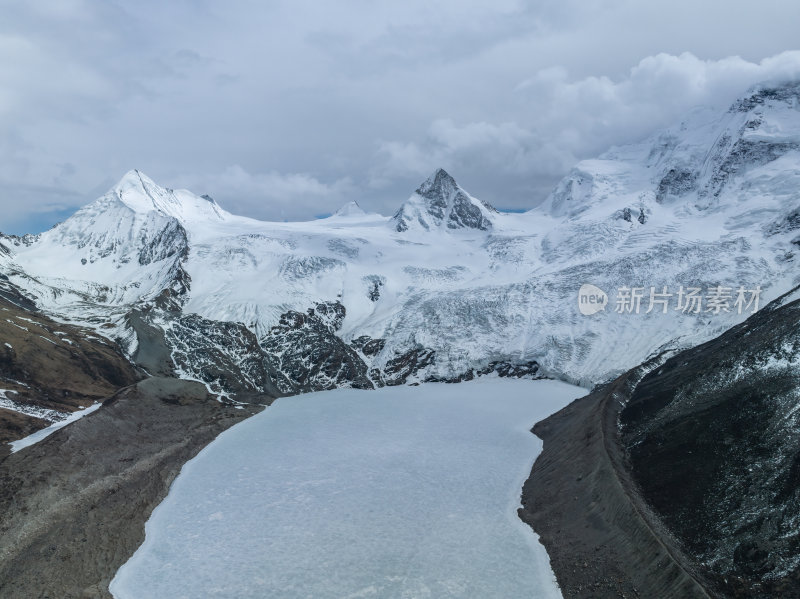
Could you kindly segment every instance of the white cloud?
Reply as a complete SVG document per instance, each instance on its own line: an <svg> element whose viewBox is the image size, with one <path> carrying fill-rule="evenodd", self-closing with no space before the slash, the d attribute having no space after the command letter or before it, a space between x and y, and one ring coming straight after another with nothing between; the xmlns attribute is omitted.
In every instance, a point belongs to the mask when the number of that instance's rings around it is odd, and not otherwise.
<svg viewBox="0 0 800 599"><path fill-rule="evenodd" d="M439 166L483 180L492 178L508 189L508 181L532 193L529 203L541 199L562 175L578 160L596 155L611 146L635 142L660 129L672 125L698 104L724 109L738 96L757 83L800 79L800 51L790 51L756 62L750 62L736 56L715 60L702 60L687 52L677 56L662 53L642 59L623 77L616 80L606 76L595 76L573 79L564 67L544 68L517 86L516 93L524 100L515 121L494 124L486 121L456 123L451 119L438 119L432 122L423 139L383 141L379 146L377 166L373 170L372 185L378 187L399 176L414 175L418 177ZM505 205L510 203L495 191L495 201ZM524 185L524 181L539 182L540 186Z"/></svg>
<svg viewBox="0 0 800 599"><path fill-rule="evenodd" d="M233 0L224 5L207 1L49 0L45 3L5 0L0 28L0 204L4 209L0 230L22 232L22 226L48 227L50 217L28 220L38 204L77 206L100 194L124 172L138 167L162 184L212 193L227 207L263 218L308 218L334 209L346 200L358 199L365 208L390 214L435 167L445 166L468 190L501 206L525 208L540 200L577 159L598 154L609 145L633 141L675 120L693 104L723 102L760 79L797 75L798 54L778 52L796 46L800 4L791 0L748 2L670 0L636 3L625 0L500 0L414 0L392 3Z"/></svg>
<svg viewBox="0 0 800 599"><path fill-rule="evenodd" d="M546 69L520 84L518 91L527 99L536 118L531 123L540 137L554 139L558 145L582 157L596 153L611 145L635 141L660 128L668 126L679 120L687 111L700 104L724 108L751 86L761 82L800 79L800 51L788 51L755 63L735 56L716 60L702 60L687 52L677 56L662 53L642 59L632 68L627 76L616 81L606 76L594 76L572 80L564 68Z"/></svg>
<svg viewBox="0 0 800 599"><path fill-rule="evenodd" d="M573 156L539 139L529 130L514 122L495 124L484 122L473 122L460 125L449 119L439 119L432 123L424 140L420 142L405 142L393 141L383 142L379 145L377 165L373 171L371 182L373 187L378 187L398 176L424 177L440 165L454 173L494 173L498 176L510 175L516 177L562 171L564 163L573 163Z"/></svg>
<svg viewBox="0 0 800 599"><path fill-rule="evenodd" d="M209 173L198 175L184 175L176 179L179 185L198 193L208 193L226 209L239 214L248 214L257 218L294 220L299 219L309 219L317 215L331 213L353 198L354 190L351 179L345 178L326 183L306 173L281 173L274 171L263 173L251 173L238 165L232 165L218 173Z"/></svg>

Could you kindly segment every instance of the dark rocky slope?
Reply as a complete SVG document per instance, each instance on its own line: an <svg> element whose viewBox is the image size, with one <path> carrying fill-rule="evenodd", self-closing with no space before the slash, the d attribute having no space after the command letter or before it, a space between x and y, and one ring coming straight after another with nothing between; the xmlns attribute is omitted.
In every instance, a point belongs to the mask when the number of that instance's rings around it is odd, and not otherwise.
<svg viewBox="0 0 800 599"><path fill-rule="evenodd" d="M544 448L524 488L520 516L539 533L566 597L800 597L800 432L798 360L800 356L800 296L796 289L714 340L671 357L644 364L536 425L534 432L544 440Z"/></svg>
<svg viewBox="0 0 800 599"><path fill-rule="evenodd" d="M800 301L796 292L775 302L715 340L679 354L648 374L635 389L621 414L622 443L630 458L630 471L646 501L678 539L718 592L730 597L800 597L800 385Z"/></svg>

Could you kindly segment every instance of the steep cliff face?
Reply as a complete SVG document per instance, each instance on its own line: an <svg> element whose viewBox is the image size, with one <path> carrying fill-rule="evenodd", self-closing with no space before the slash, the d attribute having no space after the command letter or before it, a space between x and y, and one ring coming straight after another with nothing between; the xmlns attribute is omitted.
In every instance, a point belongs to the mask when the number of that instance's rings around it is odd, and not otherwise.
<svg viewBox="0 0 800 599"><path fill-rule="evenodd" d="M376 386L368 376L366 363L357 352L336 335L346 314L344 307L337 302L319 304L303 313L291 311L284 314L279 322L263 340L263 346L278 371L285 375L284 392L303 392L348 387L370 390Z"/></svg>
<svg viewBox="0 0 800 599"><path fill-rule="evenodd" d="M681 353L656 368L637 385L620 417L623 444L629 454L631 471L646 500L721 591L728 596L789 596L800 588L800 419L800 293L796 290L713 341Z"/></svg>

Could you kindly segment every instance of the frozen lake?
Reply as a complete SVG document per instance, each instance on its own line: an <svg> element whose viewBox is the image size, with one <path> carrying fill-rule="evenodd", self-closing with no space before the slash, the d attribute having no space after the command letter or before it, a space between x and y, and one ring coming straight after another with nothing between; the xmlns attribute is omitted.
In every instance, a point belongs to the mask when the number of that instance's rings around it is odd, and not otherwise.
<svg viewBox="0 0 800 599"><path fill-rule="evenodd" d="M109 587L117 599L225 597L250 598L503 598L560 597L546 553L533 532L517 518L521 489L542 442L528 431L532 425L586 392L561 382L492 379L452 385L441 384L387 388L376 391L336 390L280 399L262 413L226 431L183 468L166 498L147 521L145 542L117 574Z"/></svg>

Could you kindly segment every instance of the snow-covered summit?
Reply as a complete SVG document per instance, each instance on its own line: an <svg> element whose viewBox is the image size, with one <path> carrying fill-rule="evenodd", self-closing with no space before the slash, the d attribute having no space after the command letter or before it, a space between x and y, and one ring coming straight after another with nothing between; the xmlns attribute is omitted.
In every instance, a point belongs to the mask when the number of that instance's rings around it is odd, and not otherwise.
<svg viewBox="0 0 800 599"><path fill-rule="evenodd" d="M74 302L76 296L91 303L123 305L153 298L167 289L176 289L184 275L181 264L188 254L189 243L186 225L225 221L227 214L214 203L183 190L175 191L161 187L139 171L131 170L103 196L82 208L66 220L38 236L34 242L22 245L15 253L14 260L28 273L36 275L30 292L39 297L40 303L48 303L42 295L52 295L52 303Z"/></svg>
<svg viewBox="0 0 800 599"><path fill-rule="evenodd" d="M466 228L486 231L492 228L493 220L497 212L492 206L471 196L457 184L454 178L443 169L439 168L432 174L400 208L394 216L392 223L396 231L402 232L412 228L420 228L424 230L442 229L459 229Z"/></svg>
<svg viewBox="0 0 800 599"><path fill-rule="evenodd" d="M732 309L713 314L678 309L681 288L761 289L761 306L800 283L797 266L800 253L800 90L796 84L752 90L725 112L694 111L684 123L640 143L612 149L596 159L583 161L558 185L547 202L525 214L500 214L467 193L445 170L436 170L392 217L361 213L353 204L330 218L288 223L264 222L228 214L207 198L160 187L134 170L116 188L54 229L24 243L6 243L0 262L12 282L29 291L43 309L82 321L89 310L118 337L132 336L126 315L167 295L173 310L157 322L178 347L187 345L177 331L194 330L197 347L186 347L185 371L200 376L225 344L209 348L211 330L243 327L241 359L255 365L259 346L273 353L283 372L311 372L317 366L302 351L339 356L338 365L320 374L318 389L338 385L340 375L368 387L369 380L402 381L457 378L493 363L537 364L550 373L593 384L637 364L655 352L706 341L748 316ZM586 282L608 293L608 309L588 317L580 313L575 295ZM615 311L616 291L624 287L643 290L640 312ZM669 310L647 310L650 288L671 293ZM173 322L180 311L182 328Z"/></svg>
<svg viewBox="0 0 800 599"><path fill-rule="evenodd" d="M333 215L337 217L359 217L364 216L367 214L360 206L357 201L350 201L338 209Z"/></svg>
<svg viewBox="0 0 800 599"><path fill-rule="evenodd" d="M692 210L711 211L727 211L731 206L720 203L725 191L750 172L776 161L780 169L792 168L800 147L800 82L755 86L733 103L728 110L721 113L708 108L693 110L684 121L639 143L613 148L597 158L582 161L558 184L542 206L543 211L557 218L575 218L599 211L631 211L634 218L644 218L658 206L682 204Z"/></svg>
<svg viewBox="0 0 800 599"><path fill-rule="evenodd" d="M133 211L138 213L157 212L163 215L173 217L183 224L194 223L201 221L223 221L228 215L210 196L198 196L186 190L174 190L161 187L143 173L137 170L130 170L122 178L99 202L105 198L114 197Z"/></svg>

